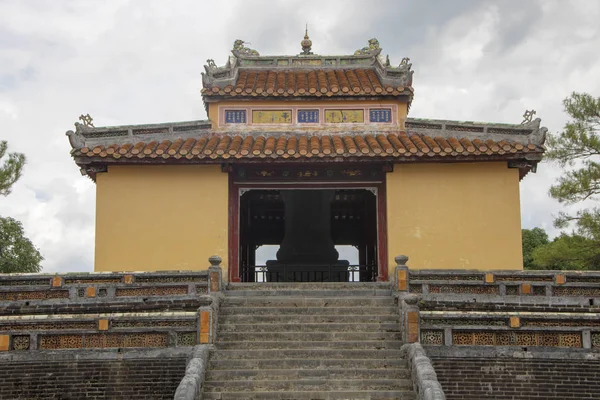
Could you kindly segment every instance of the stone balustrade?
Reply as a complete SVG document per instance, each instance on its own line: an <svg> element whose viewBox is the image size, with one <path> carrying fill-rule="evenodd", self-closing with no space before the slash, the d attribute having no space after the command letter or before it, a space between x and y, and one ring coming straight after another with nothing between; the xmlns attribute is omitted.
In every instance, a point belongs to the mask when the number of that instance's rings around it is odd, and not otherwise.
<svg viewBox="0 0 600 400"><path fill-rule="evenodd" d="M452 346L527 346L584 348L600 348L600 271L488 271L466 270L410 270L407 266L408 257L399 255L396 259L395 283L405 327L405 339L409 342L419 342L425 345Z"/></svg>
<svg viewBox="0 0 600 400"><path fill-rule="evenodd" d="M216 316L222 287L220 266L221 258L214 256L209 259L210 266L207 271L133 272L46 274L0 274L0 351L118 348L154 348L192 346L203 343L212 343L216 326Z"/></svg>

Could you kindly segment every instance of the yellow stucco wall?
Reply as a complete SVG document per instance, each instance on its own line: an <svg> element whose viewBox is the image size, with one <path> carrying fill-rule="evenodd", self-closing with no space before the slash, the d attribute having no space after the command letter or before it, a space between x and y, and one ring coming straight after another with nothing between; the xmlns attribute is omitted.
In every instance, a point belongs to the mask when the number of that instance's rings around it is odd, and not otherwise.
<svg viewBox="0 0 600 400"><path fill-rule="evenodd" d="M388 240L390 272L394 267L394 256L401 254L409 256L408 267L416 269L479 269L483 270L522 269L521 231L518 169L508 169L505 161L492 163L400 164L394 165L394 172L387 174L387 194Z"/></svg>
<svg viewBox="0 0 600 400"><path fill-rule="evenodd" d="M252 107L256 108L263 107L280 107L283 109L291 107L301 107L305 108L318 107L327 107L329 108L355 106L378 106L393 105L397 106L397 118L399 126L403 129L408 111L408 103L404 101L384 100L347 101L327 100L311 100L310 102L302 101L297 101L287 98L283 98L279 101L233 101L223 100L217 103L209 103L208 116L211 121L214 129L219 128L219 107L237 108L238 107ZM306 129L315 130L314 125ZM327 129L323 125L317 129ZM266 127L262 126L259 128L263 129Z"/></svg>
<svg viewBox="0 0 600 400"><path fill-rule="evenodd" d="M208 269L208 257L215 254L223 258L223 269L227 267L227 249L228 175L221 172L220 166L209 165L157 166L110 166L108 172L97 174L96 246L95 255L95 271L145 271L168 270L193 270Z"/></svg>

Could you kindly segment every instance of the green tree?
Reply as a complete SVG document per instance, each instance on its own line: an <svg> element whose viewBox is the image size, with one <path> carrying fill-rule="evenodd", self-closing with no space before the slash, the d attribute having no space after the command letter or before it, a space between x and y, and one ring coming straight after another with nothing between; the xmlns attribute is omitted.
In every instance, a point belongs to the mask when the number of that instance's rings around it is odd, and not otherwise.
<svg viewBox="0 0 600 400"><path fill-rule="evenodd" d="M566 112L570 118L562 132L556 136L550 135L548 142L549 150L546 154L546 159L556 162L567 170L550 189L550 195L564 205L571 205L589 200L597 200L600 193L600 139L598 135L600 131L600 98L596 98L586 93L572 93L563 103ZM596 265L596 260L600 258L600 208L592 206L578 211L573 214L561 212L555 220L555 225L560 228L573 227L574 231L572 235L563 235L555 242L548 245L547 251L551 250L558 261L566 262L565 256L559 256L558 250L564 251L576 265L591 267ZM544 257L534 255L534 260L542 260ZM549 262L546 256L544 263Z"/></svg>
<svg viewBox="0 0 600 400"><path fill-rule="evenodd" d="M522 245L523 259L524 269L528 270L531 269L536 269L533 260L532 254L535 249L541 246L548 244L549 242L548 234L541 228L537 228L530 229L522 229Z"/></svg>
<svg viewBox="0 0 600 400"><path fill-rule="evenodd" d="M41 269L42 256L29 239L24 236L24 232L21 223L9 217L0 217L0 273L10 273L39 272Z"/></svg>
<svg viewBox="0 0 600 400"><path fill-rule="evenodd" d="M21 177L23 167L25 164L26 160L24 155L19 153L10 153L7 158L0 167L0 195L6 196L10 194L12 185ZM0 141L0 161L5 157L8 147L7 141Z"/></svg>
<svg viewBox="0 0 600 400"><path fill-rule="evenodd" d="M569 235L563 233L551 242L547 244L535 248L532 254L532 269L569 270L594 270L600 268L600 255L598 251L598 242L576 234Z"/></svg>
<svg viewBox="0 0 600 400"><path fill-rule="evenodd" d="M23 228L21 223L9 217L0 217L0 273L15 273L38 272L42 269L40 264L43 258L38 250L24 234ZM5 196L9 195L14 184L21 176L26 160L25 155L18 153L10 153L0 166L0 195ZM7 154L8 145L6 141L0 141L0 162Z"/></svg>

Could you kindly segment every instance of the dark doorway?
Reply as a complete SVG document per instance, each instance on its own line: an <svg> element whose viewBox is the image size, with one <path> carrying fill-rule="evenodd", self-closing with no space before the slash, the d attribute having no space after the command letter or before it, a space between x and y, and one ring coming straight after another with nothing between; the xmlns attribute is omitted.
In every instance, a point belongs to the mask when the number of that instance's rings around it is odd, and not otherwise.
<svg viewBox="0 0 600 400"><path fill-rule="evenodd" d="M288 219L296 220L304 218L311 218L311 213L289 201L290 195L301 190L317 191L322 189L278 189L274 190L252 189L244 192L239 199L239 247L240 277L243 282L267 282L286 281L309 282L332 281L354 281L367 282L376 280L378 271L377 224L377 198L374 191L366 189L323 189L331 193L327 200L328 208L326 212L328 222L320 221L321 226L334 246L354 246L358 251L358 264L355 260L351 263L341 257L336 261L330 255L319 258L322 252L305 257L299 253L297 263L286 251L273 260L257 260L256 251L260 246L269 245L281 246L287 231L289 248L290 227L286 230ZM313 243L318 246L327 239L324 238ZM294 240L303 240L301 235L294 235ZM290 211L299 213L290 218ZM286 197L288 201L287 218L286 220ZM304 240L311 241L312 237L304 236ZM297 211L288 207L297 207Z"/></svg>

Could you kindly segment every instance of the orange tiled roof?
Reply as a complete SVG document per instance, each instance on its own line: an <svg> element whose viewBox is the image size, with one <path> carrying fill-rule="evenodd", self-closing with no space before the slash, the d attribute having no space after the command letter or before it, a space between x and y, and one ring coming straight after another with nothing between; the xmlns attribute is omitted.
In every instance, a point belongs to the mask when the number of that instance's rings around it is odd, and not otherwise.
<svg viewBox="0 0 600 400"><path fill-rule="evenodd" d="M364 157L405 159L422 158L468 158L479 159L487 157L493 158L514 158L508 156L542 153L544 147L531 143L523 143L511 140L471 139L464 137L437 137L424 134L400 132L388 132L361 134L326 135L300 134L256 134L244 136L236 133L219 134L207 132L196 137L158 140L134 141L118 144L103 144L73 149L72 155L77 158L81 157L120 160L135 159L183 159L193 160L254 159L279 159L353 157Z"/></svg>
<svg viewBox="0 0 600 400"><path fill-rule="evenodd" d="M384 95L398 96L404 94L412 93L412 88L407 87L384 84L374 69L357 68L354 69L269 70L240 70L237 78L234 82L223 87L208 84L202 90L203 96L324 96L347 96Z"/></svg>

